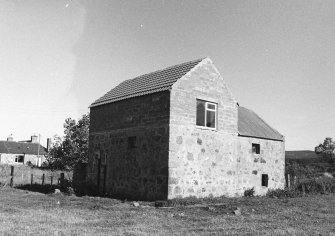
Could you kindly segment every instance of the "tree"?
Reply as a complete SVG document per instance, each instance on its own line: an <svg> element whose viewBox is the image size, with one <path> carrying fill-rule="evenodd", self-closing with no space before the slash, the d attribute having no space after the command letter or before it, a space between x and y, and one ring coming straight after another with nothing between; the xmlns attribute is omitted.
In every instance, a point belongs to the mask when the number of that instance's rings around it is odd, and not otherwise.
<svg viewBox="0 0 335 236"><path fill-rule="evenodd" d="M325 159L331 162L334 162L335 160L335 141L331 140L333 139L329 137L327 137L322 144L319 144L319 145L315 147L315 153L320 154L322 154Z"/></svg>
<svg viewBox="0 0 335 236"><path fill-rule="evenodd" d="M64 125L64 137L55 136L54 139L55 141L49 152L47 160L47 167L54 169L61 169L72 170L75 166L77 164L81 162L87 162L88 158L88 148L89 126L90 121L89 118L89 114L85 114L77 122L71 118L66 118Z"/></svg>

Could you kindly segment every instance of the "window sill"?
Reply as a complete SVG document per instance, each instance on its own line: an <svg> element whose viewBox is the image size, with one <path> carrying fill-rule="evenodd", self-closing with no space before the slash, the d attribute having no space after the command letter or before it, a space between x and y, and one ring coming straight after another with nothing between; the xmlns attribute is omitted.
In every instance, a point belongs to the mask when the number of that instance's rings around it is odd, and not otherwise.
<svg viewBox="0 0 335 236"><path fill-rule="evenodd" d="M216 128L212 128L203 126L196 126L197 129L201 129L205 130L216 131L217 133L217 129Z"/></svg>

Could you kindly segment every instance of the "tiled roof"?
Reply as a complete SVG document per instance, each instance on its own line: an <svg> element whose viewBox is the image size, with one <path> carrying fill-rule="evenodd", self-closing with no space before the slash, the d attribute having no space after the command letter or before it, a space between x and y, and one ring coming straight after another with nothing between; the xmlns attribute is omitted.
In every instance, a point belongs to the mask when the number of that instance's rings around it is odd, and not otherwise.
<svg viewBox="0 0 335 236"><path fill-rule="evenodd" d="M151 73L140 76L123 82L108 92L103 96L92 103L90 107L93 107L113 102L130 98L149 94L157 92L169 90L175 82L183 76L204 59L199 59L192 61L188 62L177 65L161 70L156 71Z"/></svg>
<svg viewBox="0 0 335 236"><path fill-rule="evenodd" d="M30 154L37 155L38 153L41 155L47 155L46 148L41 145L40 145L37 143L27 143L23 142L7 141L0 141L0 154L4 153L9 154ZM39 152L38 150L38 146L40 146L39 148Z"/></svg>
<svg viewBox="0 0 335 236"><path fill-rule="evenodd" d="M238 109L238 134L241 136L253 137L260 138L283 141L284 139L283 135L282 135L277 131L271 127L262 119L255 113L252 111L246 108L239 106Z"/></svg>

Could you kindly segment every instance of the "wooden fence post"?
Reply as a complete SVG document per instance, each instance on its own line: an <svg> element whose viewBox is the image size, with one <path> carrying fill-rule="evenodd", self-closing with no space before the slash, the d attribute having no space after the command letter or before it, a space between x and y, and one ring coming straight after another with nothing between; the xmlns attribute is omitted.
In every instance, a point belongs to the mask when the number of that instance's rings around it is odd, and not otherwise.
<svg viewBox="0 0 335 236"><path fill-rule="evenodd" d="M53 176L51 176L51 186L53 183Z"/></svg>
<svg viewBox="0 0 335 236"><path fill-rule="evenodd" d="M11 166L11 176L10 183L10 187L13 187L14 183L14 166Z"/></svg>
<svg viewBox="0 0 335 236"><path fill-rule="evenodd" d="M33 183L33 174L31 174L31 186Z"/></svg>
<svg viewBox="0 0 335 236"><path fill-rule="evenodd" d="M42 179L42 185L44 185L45 179L45 174L43 172Z"/></svg>
<svg viewBox="0 0 335 236"><path fill-rule="evenodd" d="M64 173L61 173L60 180L60 184L62 188L64 184L64 178L65 180L64 175Z"/></svg>
<svg viewBox="0 0 335 236"><path fill-rule="evenodd" d="M290 190L291 183L290 176L290 174L287 174L287 186Z"/></svg>

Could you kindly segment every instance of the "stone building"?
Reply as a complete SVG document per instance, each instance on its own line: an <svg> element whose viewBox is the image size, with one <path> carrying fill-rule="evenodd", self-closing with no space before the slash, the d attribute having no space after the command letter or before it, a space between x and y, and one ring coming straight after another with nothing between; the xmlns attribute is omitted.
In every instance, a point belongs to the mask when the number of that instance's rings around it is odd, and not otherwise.
<svg viewBox="0 0 335 236"><path fill-rule="evenodd" d="M193 196L199 197L216 196L242 196L245 190L254 187L257 195L265 194L269 188L283 188L285 180L284 174L285 156L284 137L270 126L252 111L240 106L228 87L225 81L209 58L204 58L171 67L124 81L93 103L90 108L89 160L87 178L100 192L115 196L147 200L166 199Z"/></svg>
<svg viewBox="0 0 335 236"><path fill-rule="evenodd" d="M47 154L47 149L41 145L39 143L36 135L32 135L30 140L24 141L20 141L18 142L14 141L12 137L8 137L6 141L0 141L0 164L21 165L25 165L29 163L34 165L39 166L45 161L45 157Z"/></svg>

